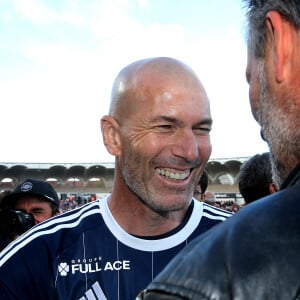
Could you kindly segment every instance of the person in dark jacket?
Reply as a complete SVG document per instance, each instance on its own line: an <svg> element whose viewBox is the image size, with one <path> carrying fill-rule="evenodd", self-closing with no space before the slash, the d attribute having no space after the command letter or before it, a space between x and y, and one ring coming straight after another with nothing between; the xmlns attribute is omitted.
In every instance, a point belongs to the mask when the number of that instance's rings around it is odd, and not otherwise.
<svg viewBox="0 0 300 300"><path fill-rule="evenodd" d="M300 0L247 0L248 34L248 51L247 78L250 88L249 93L252 113L261 127L262 135L269 145L273 167L273 178L281 190L248 205L226 221L195 240L173 259L167 266L153 281L141 297L146 300L191 299L204 300L250 300L281 299L285 300L300 299L300 282L299 278L300 262L299 256L300 250L300 79Z"/></svg>

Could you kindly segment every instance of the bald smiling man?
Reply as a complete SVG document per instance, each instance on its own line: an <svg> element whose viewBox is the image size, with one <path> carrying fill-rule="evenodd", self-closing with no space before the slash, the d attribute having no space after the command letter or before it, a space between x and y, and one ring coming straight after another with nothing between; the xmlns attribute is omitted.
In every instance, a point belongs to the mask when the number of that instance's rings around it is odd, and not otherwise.
<svg viewBox="0 0 300 300"><path fill-rule="evenodd" d="M229 213L212 207L193 199L194 188L200 177L211 154L210 134L212 123L209 102L205 90L194 72L186 64L171 58L161 57L141 60L126 66L118 75L113 86L109 114L101 118L101 126L104 143L109 153L115 157L115 172L114 185L110 195L80 208L66 213L35 227L6 249L0 254L0 294L9 299L111 299L133 300L140 291L144 289L175 255L193 239L228 217Z"/></svg>

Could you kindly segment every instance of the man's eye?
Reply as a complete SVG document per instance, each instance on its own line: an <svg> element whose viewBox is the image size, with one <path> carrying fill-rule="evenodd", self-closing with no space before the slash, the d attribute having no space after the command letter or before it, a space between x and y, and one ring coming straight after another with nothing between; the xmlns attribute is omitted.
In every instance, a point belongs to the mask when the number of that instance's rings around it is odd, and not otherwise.
<svg viewBox="0 0 300 300"><path fill-rule="evenodd" d="M158 128L165 129L171 129L172 127L172 125L166 124L161 124L157 126Z"/></svg>
<svg viewBox="0 0 300 300"><path fill-rule="evenodd" d="M199 133L206 134L208 134L211 130L211 128L207 127L197 127L199 128L195 128L194 130Z"/></svg>

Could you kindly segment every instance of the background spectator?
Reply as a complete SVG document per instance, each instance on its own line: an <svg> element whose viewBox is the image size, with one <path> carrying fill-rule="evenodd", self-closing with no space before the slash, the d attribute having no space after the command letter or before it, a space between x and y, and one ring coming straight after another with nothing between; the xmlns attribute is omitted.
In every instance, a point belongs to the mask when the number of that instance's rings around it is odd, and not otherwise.
<svg viewBox="0 0 300 300"><path fill-rule="evenodd" d="M250 203L265 196L272 194L278 191L278 187L276 185L273 181L272 176L272 167L270 157L270 153L267 152L262 154L257 154L252 157L245 162L241 167L240 172L238 178L238 184L240 192L244 199L246 204Z"/></svg>
<svg viewBox="0 0 300 300"><path fill-rule="evenodd" d="M27 179L15 188L12 192L8 192L1 202L0 225L0 233L2 237L6 239L6 244L2 242L2 248L17 237L19 235L25 232L33 226L54 216L59 214L59 199L57 194L53 187L48 182L32 179Z"/></svg>

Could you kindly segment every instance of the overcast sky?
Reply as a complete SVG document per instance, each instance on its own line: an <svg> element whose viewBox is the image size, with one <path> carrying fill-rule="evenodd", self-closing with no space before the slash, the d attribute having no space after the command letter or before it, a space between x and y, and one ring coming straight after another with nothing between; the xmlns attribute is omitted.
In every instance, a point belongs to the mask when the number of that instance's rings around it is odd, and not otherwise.
<svg viewBox="0 0 300 300"><path fill-rule="evenodd" d="M103 145L100 130L100 117L108 112L111 87L114 79L121 68L138 59L156 56L169 56L182 60L195 70L205 86L210 99L214 123L212 133L213 152L211 158L226 158L245 157L266 151L268 146L260 139L259 128L251 115L248 97L248 87L245 79L246 49L244 22L244 13L240 0L65 0L0 0L0 47L1 149L0 162L110 162L114 160L107 152Z"/></svg>

